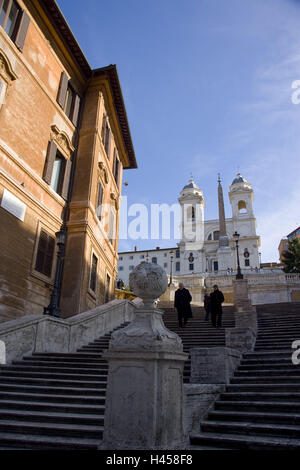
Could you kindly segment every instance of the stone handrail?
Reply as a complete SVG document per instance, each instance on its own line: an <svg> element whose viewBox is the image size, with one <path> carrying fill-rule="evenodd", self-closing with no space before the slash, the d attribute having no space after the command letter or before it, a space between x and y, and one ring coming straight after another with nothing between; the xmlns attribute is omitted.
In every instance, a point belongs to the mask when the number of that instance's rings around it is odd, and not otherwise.
<svg viewBox="0 0 300 470"><path fill-rule="evenodd" d="M0 349L2 352L0 356L0 363L10 363L14 360L21 359L23 355L35 352L46 352L69 353L74 352L83 345L88 343L105 334L110 332L124 322L130 321L134 318L136 310L142 302L140 298L133 301L123 300L114 300L108 303L66 319L62 319L43 315L32 315L26 316L0 324Z"/></svg>

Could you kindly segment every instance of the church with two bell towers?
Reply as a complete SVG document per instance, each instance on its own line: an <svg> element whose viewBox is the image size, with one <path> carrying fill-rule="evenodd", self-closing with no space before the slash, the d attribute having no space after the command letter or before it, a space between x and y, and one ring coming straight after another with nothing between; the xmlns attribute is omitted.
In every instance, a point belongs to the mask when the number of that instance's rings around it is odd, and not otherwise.
<svg viewBox="0 0 300 470"><path fill-rule="evenodd" d="M183 188L178 199L181 209L181 239L176 247L149 250L125 252L119 253L118 270L118 277L127 285L130 272L142 261L147 261L159 264L165 269L167 273L180 278L192 277L223 276L237 271L237 264L236 240L233 235L238 232L239 259L242 272L258 271L260 264L259 251L260 239L256 232L256 221L253 209L253 190L251 185L239 172L234 179L229 189L229 199L232 210L231 218L225 218L223 190L220 177L218 183L218 196L219 218L214 220L205 220L205 200L203 192L192 177Z"/></svg>

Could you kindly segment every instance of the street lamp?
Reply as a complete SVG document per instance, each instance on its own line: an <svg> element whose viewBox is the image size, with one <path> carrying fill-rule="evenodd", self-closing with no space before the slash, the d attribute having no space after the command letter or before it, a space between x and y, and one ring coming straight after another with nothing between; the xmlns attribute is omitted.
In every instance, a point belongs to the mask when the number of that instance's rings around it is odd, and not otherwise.
<svg viewBox="0 0 300 470"><path fill-rule="evenodd" d="M66 231L63 227L60 231L55 234L58 247L57 256L57 261L55 277L53 290L51 295L50 304L44 308L44 314L56 317L61 317L61 311L59 307L59 302L61 281L63 264L64 256L64 252L66 240Z"/></svg>
<svg viewBox="0 0 300 470"><path fill-rule="evenodd" d="M171 251L169 252L170 256L170 260L171 264L170 269L170 281L169 286L173 284L172 273L172 267L174 255L174 251Z"/></svg>
<svg viewBox="0 0 300 470"><path fill-rule="evenodd" d="M241 272L239 257L239 253L238 248L239 248L238 243L240 235L240 234L236 233L238 232L236 230L235 233L233 235L236 245L237 259L237 272L236 279L243 279L243 274Z"/></svg>

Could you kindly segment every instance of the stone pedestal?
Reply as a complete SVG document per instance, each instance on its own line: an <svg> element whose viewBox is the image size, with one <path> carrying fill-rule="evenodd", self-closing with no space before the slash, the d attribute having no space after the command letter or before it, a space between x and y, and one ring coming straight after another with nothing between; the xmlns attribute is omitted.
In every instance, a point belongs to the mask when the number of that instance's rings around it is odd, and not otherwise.
<svg viewBox="0 0 300 470"><path fill-rule="evenodd" d="M232 348L241 352L241 353L250 352L254 350L255 342L256 342L257 330L253 328L249 327L243 328L228 328L225 330L226 338L226 347Z"/></svg>
<svg viewBox="0 0 300 470"><path fill-rule="evenodd" d="M130 285L134 293L142 298L145 306L137 311L136 316L132 323L126 327L113 333L109 349L104 355L109 364L103 443L100 449L173 449L185 447L183 427L183 366L189 355L183 353L182 342L178 335L166 329L162 320L162 311L152 307L153 299L158 298L167 287L167 276L159 266L148 263L143 263L134 270L130 280Z"/></svg>
<svg viewBox="0 0 300 470"><path fill-rule="evenodd" d="M249 299L248 292L248 283L247 279L235 279L233 280L234 302L234 308L236 312L254 312L256 311L255 307L253 307Z"/></svg>
<svg viewBox="0 0 300 470"><path fill-rule="evenodd" d="M232 267L232 251L230 247L228 246L220 246L217 251L218 267L219 271L226 271L227 269Z"/></svg>
<svg viewBox="0 0 300 470"><path fill-rule="evenodd" d="M197 384L228 384L235 370L240 363L241 357L241 352L230 347L216 347L214 348L193 348L190 350L191 360L191 374L190 383Z"/></svg>

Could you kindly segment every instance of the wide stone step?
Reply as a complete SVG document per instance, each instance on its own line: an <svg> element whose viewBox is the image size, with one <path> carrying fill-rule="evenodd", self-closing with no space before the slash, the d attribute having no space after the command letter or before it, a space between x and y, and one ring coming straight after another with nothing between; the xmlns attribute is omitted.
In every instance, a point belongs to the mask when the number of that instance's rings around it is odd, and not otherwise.
<svg viewBox="0 0 300 470"><path fill-rule="evenodd" d="M256 423L265 423L278 424L282 423L292 425L300 425L300 414L288 413L281 412L283 413L250 412L228 411L210 411L206 420L211 421L223 421Z"/></svg>
<svg viewBox="0 0 300 470"><path fill-rule="evenodd" d="M235 422L207 421L203 421L201 424L201 430L204 432L213 432L224 433L228 432L232 434L233 432L239 433L255 435L259 435L280 436L292 438L299 438L300 434L300 427L298 426L279 424L263 424L248 422L238 423L240 422Z"/></svg>
<svg viewBox="0 0 300 470"><path fill-rule="evenodd" d="M261 370L254 369L256 370L238 370L234 372L234 377L246 377L250 375L258 377L262 377L267 376L269 377L274 376L285 376L283 377L290 376L299 376L300 379L300 369L295 366L290 369L287 369L280 371L276 369L275 370L271 369Z"/></svg>
<svg viewBox="0 0 300 470"><path fill-rule="evenodd" d="M293 412L300 413L300 402L294 402L260 401L240 401L236 400L232 401L226 400L222 401L218 399L215 403L215 410L245 411L270 411Z"/></svg>
<svg viewBox="0 0 300 470"><path fill-rule="evenodd" d="M93 361L92 362L88 361L81 362L79 361L69 361L71 362L64 361L58 362L60 361L54 361L40 360L32 359L30 360L13 361L12 364L14 366L20 366L25 367L30 366L39 367L43 368L44 367L67 368L72 369L88 369L86 368L101 370L108 370L108 363L104 360L98 363Z"/></svg>
<svg viewBox="0 0 300 470"><path fill-rule="evenodd" d="M273 351L257 352L244 353L243 355L243 359L261 359L278 358L276 357L285 358L290 358L291 356L291 349L289 348L283 351L277 351L277 350L273 348Z"/></svg>
<svg viewBox="0 0 300 470"><path fill-rule="evenodd" d="M70 413L48 412L43 412L32 410L27 411L17 410L5 410L0 407L0 427L2 420L34 422L51 423L69 424L82 425L87 425L104 426L104 415L90 414Z"/></svg>
<svg viewBox="0 0 300 470"><path fill-rule="evenodd" d="M35 401L28 399L23 398L19 400L15 397L13 398L1 399L0 407L5 410L9 409L14 410L24 410L31 411L31 410L47 412L52 412L90 414L96 413L97 414L104 414L105 406L91 403L92 404L86 404L85 402L77 404L73 404L52 402L45 403L41 401Z"/></svg>
<svg viewBox="0 0 300 470"><path fill-rule="evenodd" d="M66 400L72 400L71 395L87 397L92 397L94 396L98 398L105 396L106 392L105 388L100 389L98 388L86 388L56 387L52 387L40 385L31 385L9 384L1 383L0 381L0 392L15 392L19 394L22 393L26 393L34 395L38 394L41 398L44 395L58 395L63 396L67 395Z"/></svg>
<svg viewBox="0 0 300 470"><path fill-rule="evenodd" d="M101 440L88 438L83 435L79 438L63 436L51 436L51 437L39 434L40 435L32 435L27 432L23 434L10 432L0 432L1 449L16 449L39 450L97 450L98 447Z"/></svg>
<svg viewBox="0 0 300 470"><path fill-rule="evenodd" d="M295 383L300 384L300 376L293 375L289 375L285 376L276 374L278 375L266 376L262 376L262 377L255 375L257 376L251 375L253 376L239 377L234 377L231 379L231 383L275 383L273 384L280 383Z"/></svg>
<svg viewBox="0 0 300 470"><path fill-rule="evenodd" d="M257 371L266 371L270 370L285 371L294 371L299 366L293 365L290 360L290 363L282 364L275 363L273 364L267 363L269 364L258 364L252 365L254 364L241 365L238 367L238 371L252 371L250 372Z"/></svg>
<svg viewBox="0 0 300 470"><path fill-rule="evenodd" d="M62 424L56 423L42 423L44 422L29 423L25 421L20 421L16 422L12 420L1 420L1 432L10 432L18 434L29 434L55 436L75 437L79 437L84 436L85 438L102 439L103 431L103 426L75 425Z"/></svg>
<svg viewBox="0 0 300 470"><path fill-rule="evenodd" d="M66 395L61 394L56 390L55 394L48 393L44 393L39 392L39 394L27 391L16 390L12 391L4 391L0 389L0 400L4 399L5 400L10 399L17 400L36 401L56 403L63 404L63 403L82 404L93 405L91 404L102 405L105 403L105 393L98 396L88 395L88 391L84 395L77 395L72 388L73 395L66 394Z"/></svg>
<svg viewBox="0 0 300 470"><path fill-rule="evenodd" d="M50 378L54 379L77 380L77 381L81 380L96 381L105 382L107 379L107 374L103 375L100 372L96 374L90 374L60 373L32 372L28 372L24 370L20 371L6 370L0 374L0 381L2 376L7 377L14 377L35 378L46 379Z"/></svg>
<svg viewBox="0 0 300 470"><path fill-rule="evenodd" d="M265 351L265 352L269 350L269 351L274 350L274 345L270 345L270 346L265 345L263 346L255 346L255 351L257 352L261 352ZM278 344L277 346L277 350L286 350L288 348L288 344L291 344L289 343L287 344Z"/></svg>
<svg viewBox="0 0 300 470"><path fill-rule="evenodd" d="M248 359L242 359L240 364L242 365L240 366L244 366L267 365L284 365L288 366L291 362L291 353L288 357L284 357L280 358L277 357L265 359L252 359L254 360Z"/></svg>
<svg viewBox="0 0 300 470"><path fill-rule="evenodd" d="M267 384L262 383L260 384L255 383L249 384L232 384L232 383L225 388L229 392L242 392L249 391L254 392L259 391L275 392L275 391L291 393L299 391L299 384L281 384L283 383Z"/></svg>
<svg viewBox="0 0 300 470"><path fill-rule="evenodd" d="M101 359L101 353L82 353L76 352L78 353L33 353L31 357L41 357L50 358L54 360L61 358L62 360L68 359L72 360L73 358L76 359L93 359L93 358L97 359Z"/></svg>
<svg viewBox="0 0 300 470"><path fill-rule="evenodd" d="M100 357L95 358L85 357L81 357L77 356L76 358L63 356L64 357L56 357L54 358L50 356L40 356L36 354L32 356L24 356L21 361L15 361L12 363L20 363L29 362L29 363L33 362L38 364L42 364L46 362L52 365L67 364L65 365L73 364L77 364L83 367L87 364L98 365L107 365L107 361L106 361Z"/></svg>
<svg viewBox="0 0 300 470"><path fill-rule="evenodd" d="M300 402L300 393L288 392L256 392L258 391L252 392L242 392L238 391L231 393L232 392L221 393L220 398L221 401L248 401L246 402L255 401L259 401L282 402L280 401L286 402L290 401L295 402Z"/></svg>
<svg viewBox="0 0 300 470"><path fill-rule="evenodd" d="M299 439L284 438L280 438L272 436L251 436L244 433L235 434L229 433L193 433L190 437L190 441L191 445L201 445L225 448L244 450L300 450L300 443Z"/></svg>
<svg viewBox="0 0 300 470"><path fill-rule="evenodd" d="M50 379L42 379L38 377L33 378L23 377L6 376L2 374L0 377L0 383L5 384L18 384L37 385L60 386L76 388L76 387L89 388L93 387L94 388L101 388L105 387L107 382L103 380L94 381L84 380L86 381L80 380Z"/></svg>
<svg viewBox="0 0 300 470"><path fill-rule="evenodd" d="M85 375L103 375L107 374L108 370L107 368L97 367L98 368L92 367L69 367L49 366L48 364L40 365L36 366L28 364L23 364L19 366L14 364L10 366L0 366L0 378L2 370L6 373L9 371L22 371L26 373L31 372L51 373L51 375L58 373L61 374L63 373L69 375L69 374L73 375L75 370L76 374Z"/></svg>

